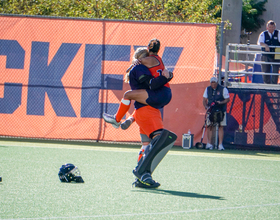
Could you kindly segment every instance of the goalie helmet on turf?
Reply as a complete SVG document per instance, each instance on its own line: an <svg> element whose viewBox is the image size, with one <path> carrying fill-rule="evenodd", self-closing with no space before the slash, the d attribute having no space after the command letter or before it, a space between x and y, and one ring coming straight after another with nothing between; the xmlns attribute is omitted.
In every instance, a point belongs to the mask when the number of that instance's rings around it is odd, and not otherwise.
<svg viewBox="0 0 280 220"><path fill-rule="evenodd" d="M58 174L59 178L61 182L69 182L69 183L73 181L73 182L80 183L84 183L83 178L82 180L81 174L77 166L74 165L70 163L68 163L66 164L61 166L61 167Z"/></svg>

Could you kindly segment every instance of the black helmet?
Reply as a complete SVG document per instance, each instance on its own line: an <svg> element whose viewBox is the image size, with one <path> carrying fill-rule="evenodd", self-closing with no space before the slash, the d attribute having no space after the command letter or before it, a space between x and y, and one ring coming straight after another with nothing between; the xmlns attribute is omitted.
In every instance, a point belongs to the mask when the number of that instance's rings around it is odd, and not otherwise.
<svg viewBox="0 0 280 220"><path fill-rule="evenodd" d="M83 179L82 178L79 170L78 167L70 163L68 163L66 164L61 166L61 167L58 174L59 178L61 182L69 182L73 181L77 183L84 183Z"/></svg>

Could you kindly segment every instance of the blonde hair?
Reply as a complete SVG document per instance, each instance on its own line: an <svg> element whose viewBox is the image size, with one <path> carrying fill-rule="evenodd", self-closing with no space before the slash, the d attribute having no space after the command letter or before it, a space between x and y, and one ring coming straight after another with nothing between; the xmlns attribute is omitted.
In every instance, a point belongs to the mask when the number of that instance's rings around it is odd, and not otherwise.
<svg viewBox="0 0 280 220"><path fill-rule="evenodd" d="M149 53L146 47L140 47L138 48L137 48L133 56L133 60L135 60L143 58L149 56ZM124 82L129 83L129 72L127 73L126 74L124 78ZM131 68L134 66L132 63Z"/></svg>
<svg viewBox="0 0 280 220"><path fill-rule="evenodd" d="M146 47L140 47L138 48L137 48L134 54L133 58L135 59L139 59L149 56L149 53Z"/></svg>

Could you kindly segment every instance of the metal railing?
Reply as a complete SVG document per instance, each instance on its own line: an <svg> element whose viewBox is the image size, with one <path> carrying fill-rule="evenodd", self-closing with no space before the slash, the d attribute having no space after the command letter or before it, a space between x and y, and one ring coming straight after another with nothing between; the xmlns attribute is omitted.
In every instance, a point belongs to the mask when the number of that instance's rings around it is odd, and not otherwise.
<svg viewBox="0 0 280 220"><path fill-rule="evenodd" d="M250 81L250 86L248 80L248 75L262 75L266 74L273 75L278 75L278 73L271 73L252 71L247 68L250 66L253 68L254 64L262 65L263 64L271 64L280 65L280 62L273 62L255 61L257 53L261 55L264 54L269 54L280 55L280 52L266 52L261 50L262 46L257 45L239 44L228 44L226 47L224 78L224 85L228 87L250 87L255 86L251 84L257 84ZM243 70L230 70L230 63L234 63L241 64L245 65ZM241 77L245 78L244 82L232 82L232 79L240 78ZM270 46L270 48L280 48L279 46ZM275 85L267 84L263 86L269 85L273 87ZM231 58L233 54L233 60ZM276 85L279 88L279 85Z"/></svg>

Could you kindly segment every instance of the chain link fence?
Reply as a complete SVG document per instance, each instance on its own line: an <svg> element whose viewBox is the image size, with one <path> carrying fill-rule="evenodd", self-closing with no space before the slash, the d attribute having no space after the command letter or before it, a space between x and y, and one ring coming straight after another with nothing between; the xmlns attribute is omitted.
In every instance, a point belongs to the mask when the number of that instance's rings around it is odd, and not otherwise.
<svg viewBox="0 0 280 220"><path fill-rule="evenodd" d="M126 69L130 66L134 51L141 46L146 46L151 38L158 38L161 42L161 48L159 54L162 58L166 68L174 73L174 79L170 82L173 96L171 102L161 110L165 128L175 132L178 137L175 145L182 145L181 136L189 130L194 134L194 143L200 141L204 122L205 110L202 104L202 98L205 88L210 85L209 80L214 75L222 76L226 68L241 71L246 70L250 71L250 65L233 64L226 67L225 57L218 54L222 49L220 30L219 26L212 24L201 24L158 22L147 22L46 17L0 15L0 68L1 72L0 85L0 135L6 137L16 137L73 140L83 140L129 142L140 142L139 129L135 122L128 130L116 129L102 120L102 113L115 114L125 91L131 89L123 80ZM227 107L228 117L228 125L225 131L224 144L244 146L254 145L271 146L279 146L279 135L274 108L278 108L278 91L270 90L235 88L228 86L231 100ZM133 103L125 117L129 117L134 110ZM239 79L238 83L242 83L245 75L240 75L233 80ZM253 84L249 79L253 77L249 75L247 84Z"/></svg>
<svg viewBox="0 0 280 220"><path fill-rule="evenodd" d="M279 84L265 84L263 80L263 75L277 75L279 73L263 72L261 66L265 63L269 65L277 65L279 60L275 60L272 62L265 62L261 60L261 56L265 54L270 54L273 56L277 56L277 52L274 51L275 47L270 47L274 50L271 52L266 52L262 51L260 46L256 45L229 44L227 46L225 64L225 82L231 94L231 101L228 105L229 119L229 125L227 128L227 136L226 141L229 143L252 147L259 147L263 150L266 145L272 150L275 146L278 150L280 143L279 134L280 129L279 125ZM233 57L231 60L229 56Z"/></svg>
<svg viewBox="0 0 280 220"><path fill-rule="evenodd" d="M146 47L150 39L157 38L161 40L161 48L159 53L166 67L174 73L174 78L171 82L173 97L171 103L162 110L164 124L166 128L175 132L179 137L190 129L195 133L199 134L203 120L202 94L216 68L216 24L200 24L157 22L146 22L63 18L1 15L0 50L0 66L1 70L0 93L0 135L3 136L73 140L84 140L140 142L139 127L134 123L129 130L114 129L110 124L106 124L102 118L102 112L115 114L125 91L129 90L129 85L123 82L126 69L130 66L134 51L141 46ZM125 117L130 115L134 109L133 104ZM181 146L181 137L175 143Z"/></svg>

